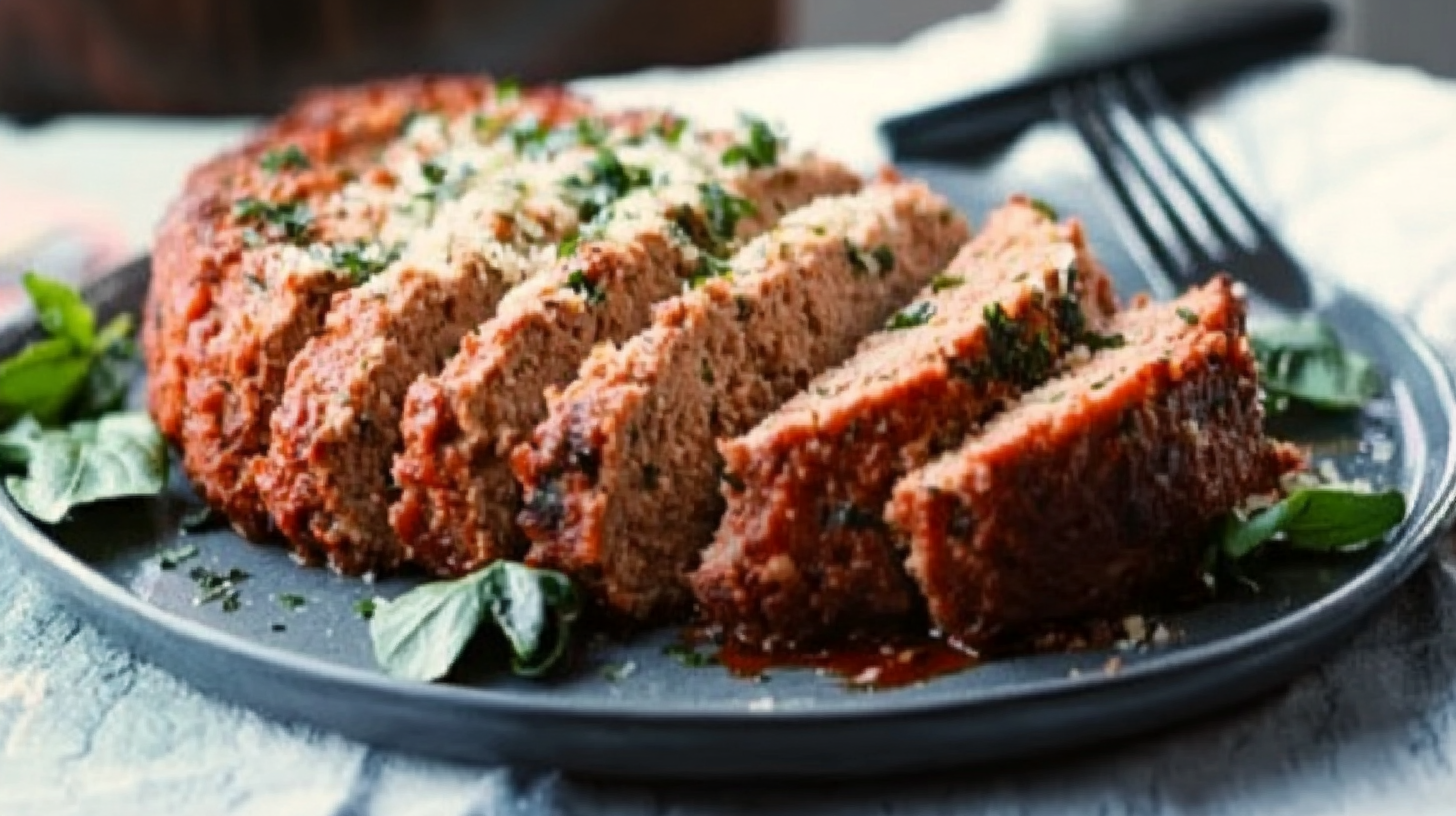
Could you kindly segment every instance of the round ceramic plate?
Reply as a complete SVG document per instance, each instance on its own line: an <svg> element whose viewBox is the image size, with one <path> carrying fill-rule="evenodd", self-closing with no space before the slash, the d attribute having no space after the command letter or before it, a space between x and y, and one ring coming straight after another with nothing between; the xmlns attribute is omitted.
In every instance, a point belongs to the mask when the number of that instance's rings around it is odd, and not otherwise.
<svg viewBox="0 0 1456 816"><path fill-rule="evenodd" d="M185 537L201 554L178 570L161 569L156 553L179 543L179 521L197 503L179 476L167 496L85 508L58 527L37 526L0 499L0 523L27 565L102 629L142 655L207 691L283 720L306 722L382 746L465 760L541 764L594 773L665 778L836 776L909 771L1059 750L1155 728L1236 703L1285 681L1335 646L1418 566L1449 512L1453 481L1452 421L1456 413L1451 384L1437 357L1407 326L1368 304L1321 286L1321 312L1351 346L1375 359L1389 380L1385 395L1360 416L1302 417L1274 428L1350 476L1406 491L1410 517L1382 546L1358 556L1270 561L1258 574L1262 591L1233 594L1197 609L1159 619L1176 637L1161 647L1016 657L993 661L919 685L877 692L849 691L840 679L805 670L772 670L755 682L736 677L717 666L689 667L662 652L679 634L665 630L623 643L595 644L568 676L543 682L523 681L471 662L452 685L394 681L376 670L357 600L404 591L415 579L395 578L370 584L295 565L281 548L253 546L222 530ZM1094 241L1126 294L1146 287L1095 205L1074 189L1036 189L1031 191L1085 216ZM969 211L979 216L1011 186L971 173L923 168L920 172ZM87 293L101 311L139 311L149 272L144 261L121 269ZM195 605L189 566L246 570L238 608L228 613L219 603ZM34 328L17 324L0 333L0 354L12 354ZM306 599L296 610L277 602L286 593Z"/></svg>

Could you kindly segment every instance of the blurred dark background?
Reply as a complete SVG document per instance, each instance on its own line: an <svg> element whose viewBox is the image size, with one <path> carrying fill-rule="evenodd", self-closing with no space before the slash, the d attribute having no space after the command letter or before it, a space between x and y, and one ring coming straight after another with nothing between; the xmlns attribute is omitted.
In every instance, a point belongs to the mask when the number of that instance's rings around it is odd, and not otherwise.
<svg viewBox="0 0 1456 816"><path fill-rule="evenodd" d="M743 0L700 2L691 0L0 0L0 111L35 121L58 113L84 111L213 114L256 113L277 110L302 87L410 72L492 71L534 82L624 71L651 65L694 65L721 62L786 46L895 41L939 20L996 6L997 0ZM1343 20L1333 50L1385 61L1413 64L1441 74L1456 75L1456 0L1335 0ZM1046 16L1155 3L1216 2L1220 0L1001 0Z"/></svg>

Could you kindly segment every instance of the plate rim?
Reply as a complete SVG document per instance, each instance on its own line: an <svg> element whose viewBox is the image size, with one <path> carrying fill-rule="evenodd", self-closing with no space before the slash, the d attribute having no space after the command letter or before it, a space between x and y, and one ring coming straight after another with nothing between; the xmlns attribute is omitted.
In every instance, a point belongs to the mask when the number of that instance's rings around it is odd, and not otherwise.
<svg viewBox="0 0 1456 816"><path fill-rule="evenodd" d="M1040 700L1102 693L1232 659L1285 638L1288 634L1336 617L1348 606L1357 613L1366 593L1374 590L1384 597L1405 581L1438 535L1450 525L1456 504L1456 376L1409 319L1358 293L1330 285L1339 298L1353 300L1388 324L1431 378L1449 441L1429 503L1399 526L1396 545L1388 547L1345 584L1311 604L1243 632L1127 666L1115 673L1091 672L1075 678L1046 678L967 695L921 699L884 696L873 706L757 711L656 704L649 708L626 699L614 703L483 687L410 681L261 643L169 612L149 602L68 551L22 513L3 490L0 494L0 529L35 560L75 586L56 588L86 591L112 614L134 616L193 647L219 651L222 657L287 673L290 678L320 682L421 705L464 707L475 712L566 721L602 721L654 725L728 726L749 723L759 727L851 724L945 713L964 713L988 706L1024 704ZM150 268L150 255L144 255L98 278L83 289L88 298L140 264ZM4 329L33 328L34 312L20 311ZM1425 489L1427 474L1419 475L1417 489Z"/></svg>

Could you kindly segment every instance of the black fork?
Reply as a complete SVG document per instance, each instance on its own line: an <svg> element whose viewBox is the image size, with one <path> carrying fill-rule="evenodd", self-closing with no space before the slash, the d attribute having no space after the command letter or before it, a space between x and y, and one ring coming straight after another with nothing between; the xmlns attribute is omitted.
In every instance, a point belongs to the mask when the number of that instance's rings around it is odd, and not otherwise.
<svg viewBox="0 0 1456 816"><path fill-rule="evenodd" d="M1313 305L1308 277L1221 170L1146 70L1135 68L1077 82L1055 92L1053 102L1058 115L1077 130L1161 276L1168 294L1205 281L1218 272L1227 272L1278 307L1296 313Z"/></svg>

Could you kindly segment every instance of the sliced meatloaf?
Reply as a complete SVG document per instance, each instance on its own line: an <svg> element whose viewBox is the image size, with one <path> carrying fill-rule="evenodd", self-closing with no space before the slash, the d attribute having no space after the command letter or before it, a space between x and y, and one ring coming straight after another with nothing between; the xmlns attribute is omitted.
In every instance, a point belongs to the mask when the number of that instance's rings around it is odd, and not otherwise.
<svg viewBox="0 0 1456 816"><path fill-rule="evenodd" d="M1053 376L1060 358L1081 344L1106 342L1099 333L1114 309L1110 280L1089 251L1077 222L1057 223L1026 199L1018 198L991 215L983 229L940 276L846 362L814 379L808 388L747 433L718 443L726 469L737 477L723 487L728 509L692 583L706 617L730 635L764 648L791 647L903 625L917 613L916 594L891 537L880 518L896 479L935 456L960 444L966 434L1005 401Z"/></svg>
<svg viewBox="0 0 1456 816"><path fill-rule="evenodd" d="M271 253L273 244L328 239L326 219L312 218L398 134L401 120L412 110L459 112L474 108L490 93L491 81L480 77L412 79L313 93L241 147L212 160L191 173L182 192L163 219L154 244L151 281L141 336L148 370L148 395L151 412L163 433L174 442L180 438L187 409L187 379L229 309L221 290L244 275L244 268L268 265L252 256ZM273 205L265 209L249 202Z"/></svg>
<svg viewBox="0 0 1456 816"><path fill-rule="evenodd" d="M1244 309L1224 277L1172 303L1137 308L1118 316L1109 329L1125 338L1125 346L1100 352L1087 363L1032 392L956 450L904 478L896 485L885 517L909 545L908 567L927 599L934 625L949 637L978 648L1028 636L1055 622L1128 613L1196 585L1209 532L1221 516L1252 495L1277 490L1284 459L1279 448L1264 436L1255 365L1244 331Z"/></svg>
<svg viewBox="0 0 1456 816"><path fill-rule="evenodd" d="M525 542L515 525L520 493L509 467L508 454L546 414L545 389L568 383L595 342L625 340L651 322L651 305L681 292L686 284L720 265L709 214L723 198L714 188L705 188L680 201L654 194L615 207L598 240L585 241L573 257L510 292L495 317L464 339L460 351L438 376L425 377L411 385L400 424L405 448L395 462L394 477L402 492L391 510L391 522L410 560L440 575L462 575L500 557L518 557ZM852 192L860 180L843 165L811 156L797 156L724 180L721 190L751 207L723 237L730 248L774 225L784 214L822 195Z"/></svg>
<svg viewBox="0 0 1456 816"><path fill-rule="evenodd" d="M713 441L745 431L809 382L816 373L850 356L856 344L941 269L967 237L968 227L945 200L918 183L880 183L858 195L822 199L788 216L776 230L755 240L731 260L732 276L713 280L656 308L652 326L619 349L598 347L566 390L549 396L549 416L513 454L512 467L525 490L521 524L532 543L527 562L572 573L609 610L627 618L647 619L684 608L689 598L685 575L710 539L722 507L717 482L736 477L721 472Z"/></svg>
<svg viewBox="0 0 1456 816"><path fill-rule="evenodd" d="M722 160L735 143L734 133L678 127L676 118L660 113L583 120L561 133L538 128L522 138L517 127L497 127L513 147L513 159L488 171L447 156L423 166L428 207L440 210L428 226L413 232L398 264L335 299L324 332L311 340L290 364L285 390L271 420L268 457L254 460L252 471L272 520L304 557L324 556L338 570L351 573L393 567L405 557L388 521L388 507L397 496L390 468L400 445L399 420L408 385L419 376L436 374L457 349L465 334L493 315L506 290L552 267L581 227L589 234L610 228L618 207L642 207L659 200L673 204L702 198L705 186L724 198L714 223L742 214L743 202L727 196L721 183L748 171L743 165ZM586 301L600 296L583 281L568 287Z"/></svg>
<svg viewBox="0 0 1456 816"><path fill-rule="evenodd" d="M445 184L477 189L526 160L517 149L512 129L558 126L571 127L590 110L583 102L551 90L484 98L459 116L431 115L418 108L402 133L397 115L392 139L354 180L331 196L309 205L308 234L284 235L242 258L242 272L218 285L217 329L206 334L203 347L189 357L188 406L183 432L184 465L196 488L211 505L224 512L243 535L260 538L271 523L252 478L253 460L268 451L270 417L283 392L288 364L311 337L320 333L336 292L348 290L389 269L413 241L428 236L430 227L445 208L432 199ZM454 168L460 179L439 177L446 166ZM243 222L256 223L258 216L248 215ZM461 167L471 170L468 182Z"/></svg>

